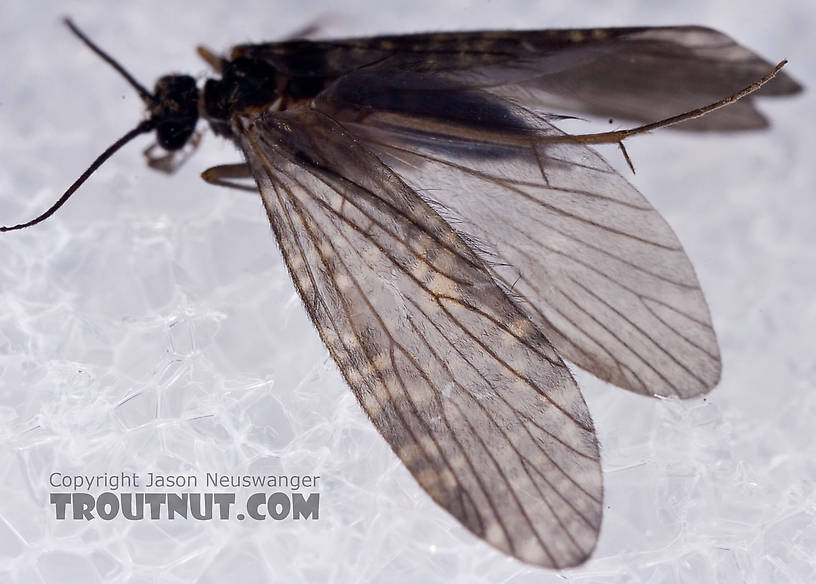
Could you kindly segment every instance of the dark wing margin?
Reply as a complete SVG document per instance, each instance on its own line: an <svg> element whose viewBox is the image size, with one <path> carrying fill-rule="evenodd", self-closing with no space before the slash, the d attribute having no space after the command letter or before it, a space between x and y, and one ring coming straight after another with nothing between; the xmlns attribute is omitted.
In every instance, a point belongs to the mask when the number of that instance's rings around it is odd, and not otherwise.
<svg viewBox="0 0 816 584"><path fill-rule="evenodd" d="M298 108L248 121L237 117L237 135L251 167L289 271L319 333L366 413L421 486L463 525L495 547L526 562L559 569L583 563L595 546L602 516L602 480L597 441L587 407L575 383L554 349L502 290L467 244L430 206L337 123L317 111Z"/></svg>
<svg viewBox="0 0 816 584"><path fill-rule="evenodd" d="M362 70L340 80L315 100L314 106L340 122L370 151L451 219L457 230L481 243L473 249L490 266L494 277L516 296L537 328L543 332L560 354L604 380L641 394L688 398L708 392L720 380L721 358L706 302L692 265L672 229L646 199L590 148L577 143L547 141L564 135L547 120L486 92L443 91L439 78L399 74L389 77Z"/></svg>
<svg viewBox="0 0 816 584"><path fill-rule="evenodd" d="M753 83L769 72L774 66L720 31L698 26L681 26L529 31L483 31L402 35L317 41L302 41L235 46L232 57L247 56L269 61L286 75L333 79L364 68L388 73L399 72L433 74L454 81L464 88L479 89L510 97L521 106L563 114L586 114L621 120L653 122L718 101ZM673 128L696 131L757 129L768 125L755 105L754 97L792 94L802 90L799 84L783 72L754 95L704 117L681 124Z"/></svg>

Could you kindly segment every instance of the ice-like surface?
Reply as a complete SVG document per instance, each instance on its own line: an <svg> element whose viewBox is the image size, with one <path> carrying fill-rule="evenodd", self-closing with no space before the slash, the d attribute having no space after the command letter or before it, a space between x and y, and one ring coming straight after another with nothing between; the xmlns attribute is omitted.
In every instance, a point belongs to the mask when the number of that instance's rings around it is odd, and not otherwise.
<svg viewBox="0 0 816 584"><path fill-rule="evenodd" d="M171 178L146 170L138 151L150 141L146 137L111 160L58 215L35 229L0 236L0 530L0 583L281 582L604 582L816 582L816 464L813 441L816 418L816 302L816 219L813 121L816 111L812 90L799 98L762 103L774 123L771 131L739 136L682 136L666 132L633 140L628 149L639 170L633 181L671 222L695 264L708 298L723 351L724 379L707 399L680 403L639 398L578 372L603 445L607 505L599 547L586 566L560 574L526 567L473 538L423 493L361 413L304 314L276 249L258 198L207 186L196 175L209 165L240 160L232 146L209 135L191 161ZM183 2L4 2L0 8L0 224L30 218L50 204L98 152L137 122L142 106L127 86L69 35L58 19L67 13L147 84L168 71L206 72L191 50L199 42L221 51L238 42L275 39L340 5L330 2ZM644 0L459 2L417 0L389 3L360 0L344 3L342 16L330 20L337 35L485 27L547 27L698 23L722 29L773 60L788 57L790 72L812 89L816 84L811 32L816 29L816 4L796 0L744 3L686 0L666 9ZM167 521L55 521L47 475L53 472L204 472L320 475L321 517L313 522Z"/></svg>

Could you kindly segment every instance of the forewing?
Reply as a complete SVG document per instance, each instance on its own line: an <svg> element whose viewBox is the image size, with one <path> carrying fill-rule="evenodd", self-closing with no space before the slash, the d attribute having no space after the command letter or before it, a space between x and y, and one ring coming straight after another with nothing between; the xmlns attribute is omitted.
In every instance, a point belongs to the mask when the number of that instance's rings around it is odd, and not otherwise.
<svg viewBox="0 0 816 584"><path fill-rule="evenodd" d="M395 72L432 73L456 82L462 88L483 89L512 98L516 103L557 113L589 114L619 119L652 122L718 101L753 83L772 70L771 64L719 31L697 26L564 30L514 31L485 31L387 36L310 42L304 41L237 46L232 57L245 56L267 60L286 76L334 79L363 68L374 69L386 75ZM750 96L729 107L676 127L688 130L734 130L764 127L767 123ZM783 72L757 94L780 95L798 92L801 87Z"/></svg>
<svg viewBox="0 0 816 584"><path fill-rule="evenodd" d="M263 116L236 129L291 275L317 329L364 410L412 474L433 499L488 543L524 561L552 568L580 564L594 548L601 520L602 483L598 447L588 410L572 377L546 339L495 283L477 256L436 212L335 122L314 111L299 109Z"/></svg>
<svg viewBox="0 0 816 584"><path fill-rule="evenodd" d="M720 356L707 305L690 262L673 231L646 199L592 150L578 143L553 141L564 136L546 120L487 94L445 93L434 89L422 94L420 78L415 80L412 99L392 98L385 109L374 95L394 95L389 79L376 80L366 74L366 91L360 92L359 73L350 76L318 98L313 105L337 119L407 183L457 221L451 221L460 232L474 237L482 244L474 247L502 284L522 301L530 318L562 355L598 376L619 386L647 395L690 397L707 392L717 383L720 373ZM439 116L444 99L456 104L457 116ZM406 76L398 77L406 87Z"/></svg>

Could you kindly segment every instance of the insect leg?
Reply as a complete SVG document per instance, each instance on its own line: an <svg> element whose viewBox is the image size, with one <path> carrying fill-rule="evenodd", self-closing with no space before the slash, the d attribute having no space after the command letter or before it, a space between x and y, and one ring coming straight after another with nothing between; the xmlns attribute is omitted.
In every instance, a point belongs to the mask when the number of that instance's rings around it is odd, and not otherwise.
<svg viewBox="0 0 816 584"><path fill-rule="evenodd" d="M545 138L547 143L570 142L589 144L616 143L621 145L623 140L635 135L647 133L657 129L674 125L686 121L701 117L711 112L736 102L756 91L776 76L787 63L786 59L779 63L765 76L741 90L725 98L702 107L682 113L678 115L630 129L590 134L554 136ZM624 149L624 156L628 159ZM626 160L631 165L632 161Z"/></svg>
<svg viewBox="0 0 816 584"><path fill-rule="evenodd" d="M293 31L284 37L284 41L299 40L309 40L316 39L324 33L329 24L337 22L339 19L337 15L328 13L316 17L298 29Z"/></svg>
<svg viewBox="0 0 816 584"><path fill-rule="evenodd" d="M155 142L143 151L143 153L150 168L169 174L174 173L192 154L197 148L201 139L200 133L195 132L186 146L181 150L166 152L162 154L154 154L155 150L159 145Z"/></svg>
<svg viewBox="0 0 816 584"><path fill-rule="evenodd" d="M214 166L202 172L201 176L203 180L210 184L257 193L257 189L254 185L250 186L238 183L236 179L244 179L253 178L248 164L242 163Z"/></svg>

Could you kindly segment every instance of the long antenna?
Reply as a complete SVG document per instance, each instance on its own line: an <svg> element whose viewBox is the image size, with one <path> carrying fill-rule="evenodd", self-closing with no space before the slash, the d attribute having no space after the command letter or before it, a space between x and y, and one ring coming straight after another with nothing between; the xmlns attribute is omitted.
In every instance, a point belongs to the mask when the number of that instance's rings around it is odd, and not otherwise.
<svg viewBox="0 0 816 584"><path fill-rule="evenodd" d="M140 134L152 131L156 124L151 120L145 120L136 127L123 136L106 149L65 192L56 203L55 203L46 211L34 219L27 222L13 226L0 226L0 232L6 232L21 229L35 225L45 220L58 210L71 196L107 159L128 142Z"/></svg>
<svg viewBox="0 0 816 584"><path fill-rule="evenodd" d="M115 60L95 44L82 32L78 28L69 18L65 18L64 22L69 28L81 41L125 78L128 82L139 94L145 102L151 102L155 100L155 97Z"/></svg>
<svg viewBox="0 0 816 584"><path fill-rule="evenodd" d="M102 153L95 160L49 209L34 219L24 223L12 226L0 226L0 232L7 232L33 226L45 220L57 211L88 178L109 158L122 147L138 135L152 131L158 125L152 118L142 122L136 127L117 140ZM155 102L156 98L139 83L116 61L87 38L70 19L66 18L64 22L77 37L95 53L122 75L148 105Z"/></svg>

